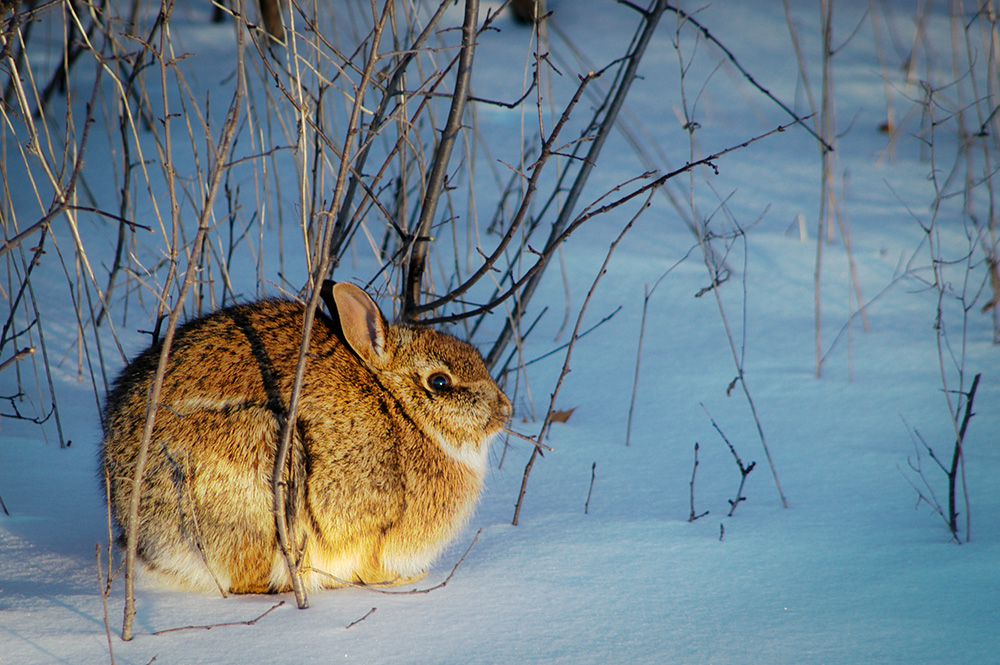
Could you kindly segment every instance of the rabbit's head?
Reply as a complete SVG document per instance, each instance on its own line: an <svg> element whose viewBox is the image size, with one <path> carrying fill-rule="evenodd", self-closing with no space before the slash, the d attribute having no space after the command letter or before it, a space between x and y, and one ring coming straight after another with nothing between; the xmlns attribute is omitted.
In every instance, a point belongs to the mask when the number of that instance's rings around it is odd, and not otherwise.
<svg viewBox="0 0 1000 665"><path fill-rule="evenodd" d="M451 336L422 326L401 324L388 325L377 306L365 292L348 282L324 285L324 297L330 310L337 314L344 339L377 381L396 398L416 424L425 432L432 433L448 452L461 457L470 452L467 448L478 449L501 430L511 415L511 404L490 376L479 353L474 347Z"/></svg>

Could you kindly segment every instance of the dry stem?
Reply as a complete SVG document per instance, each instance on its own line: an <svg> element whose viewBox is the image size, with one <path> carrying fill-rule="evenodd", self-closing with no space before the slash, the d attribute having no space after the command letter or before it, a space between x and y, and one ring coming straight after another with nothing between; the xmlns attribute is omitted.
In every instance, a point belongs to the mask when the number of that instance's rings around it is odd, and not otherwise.
<svg viewBox="0 0 1000 665"><path fill-rule="evenodd" d="M652 191L638 212L629 221L611 244L603 262L582 304L567 348L562 370L551 395L545 418L541 426L539 433L535 438L536 441L543 441L548 431L561 385L568 374L570 361L574 347L579 338L581 324L586 310L599 282L606 272L610 260L617 246L644 210L648 207ZM512 522L513 526L517 525L526 490L528 479L534 464L541 451L537 446L533 449L525 468Z"/></svg>
<svg viewBox="0 0 1000 665"><path fill-rule="evenodd" d="M367 613L358 619L353 621L344 628L349 629L358 624L364 621L372 615L377 609L376 607L372 607Z"/></svg>
<svg viewBox="0 0 1000 665"><path fill-rule="evenodd" d="M589 514L589 506L596 478L596 461L592 463L591 473L591 477L588 492L587 498L585 504L585 514Z"/></svg>
<svg viewBox="0 0 1000 665"><path fill-rule="evenodd" d="M289 524L288 511L287 481L284 476L296 429L297 412L304 379L312 326L321 295L321 285L332 263L330 251L335 220L326 216L321 243L313 255L319 260L311 276L311 295L305 310L302 338L293 382L283 425L280 443L276 454L272 478L273 508L279 545L284 555L298 607L303 610L309 606L301 576L300 554L295 544L294 524ZM358 131L364 93L372 79L375 65L379 58L379 42L393 2L386 0L382 14L373 31L370 53L355 92L347 136L344 142L334 192L334 210L342 197L354 154L351 149Z"/></svg>
<svg viewBox="0 0 1000 665"><path fill-rule="evenodd" d="M694 500L695 495L694 490L696 473L699 465L698 455L699 449L698 441L694 443L694 459L691 478L689 485L690 491L689 497L690 511L688 522L693 522L709 514L707 510L701 513L696 513L695 509Z"/></svg>
<svg viewBox="0 0 1000 665"><path fill-rule="evenodd" d="M176 328L183 309L186 294L197 279L200 253L210 226L209 221L213 213L213 205L225 167L225 158L231 147L236 131L244 90L244 79L238 75L237 83L218 143L214 145L207 187L198 222L198 230L190 249L187 268L180 284L178 293L170 313L147 403L147 414L134 469L126 530L125 603L122 636L124 640L131 640L135 610L134 582L136 555L138 544L138 517L142 486L167 363ZM156 54L161 63L161 79L166 85L166 37L161 37L160 51ZM243 52L242 37L239 37L237 50L241 73ZM177 261L177 247L175 243L171 263L171 273ZM163 99L165 118L170 117L167 107L167 97L165 89ZM164 5L163 10L165 25L168 20L170 5ZM172 282L168 279L163 291L163 298L166 298ZM169 128L170 120L164 120L164 127ZM161 36L167 32L165 26Z"/></svg>
<svg viewBox="0 0 1000 665"><path fill-rule="evenodd" d="M175 632L190 630L210 630L217 627L238 626L252 626L276 609L284 605L286 601L280 601L258 616L250 620L218 623L217 624L197 625L193 625L167 629L156 631L150 634L155 636Z"/></svg>

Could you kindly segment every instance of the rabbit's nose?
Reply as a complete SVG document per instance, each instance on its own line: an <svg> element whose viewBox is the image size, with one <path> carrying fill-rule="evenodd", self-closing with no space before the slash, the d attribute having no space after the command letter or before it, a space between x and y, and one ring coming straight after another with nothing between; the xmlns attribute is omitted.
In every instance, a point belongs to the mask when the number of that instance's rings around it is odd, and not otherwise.
<svg viewBox="0 0 1000 665"><path fill-rule="evenodd" d="M501 419L505 422L509 420L512 414L512 407L510 402L506 395L501 392L498 399L499 405L498 409Z"/></svg>

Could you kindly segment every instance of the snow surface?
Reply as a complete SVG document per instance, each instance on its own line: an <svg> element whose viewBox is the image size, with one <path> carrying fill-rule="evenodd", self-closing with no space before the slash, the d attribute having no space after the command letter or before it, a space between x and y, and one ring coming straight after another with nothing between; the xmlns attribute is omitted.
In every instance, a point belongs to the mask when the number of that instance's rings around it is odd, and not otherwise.
<svg viewBox="0 0 1000 665"><path fill-rule="evenodd" d="M707 216L728 196L728 211L744 228L759 220L728 257L735 276L721 291L738 343L745 332L745 374L790 507L783 509L741 390L725 393L736 372L715 300L693 297L709 280L697 251L670 274L651 297L631 445L624 442L645 284L652 284L696 244L674 210L658 197L618 249L587 313L591 325L621 306L622 311L577 344L558 408L576 408L568 422L553 427L546 456L535 464L518 527L509 524L530 446L513 439L503 461L497 445L481 505L468 528L418 589L443 581L481 528L479 538L446 586L426 594L389 595L354 589L312 594L306 612L286 596L218 597L143 587L139 590L135 640L111 639L117 663L720 663L1000 663L1000 365L988 315L970 314L964 372L983 374L965 447L972 525L971 542L957 545L903 476L916 451L907 424L949 454L954 434L944 399L934 325L937 294L900 270L908 265L927 278L930 259L914 214L926 217L933 195L914 120L891 159L883 156L885 96L869 20L835 59L840 123L839 161L849 180L844 198L860 280L869 305L870 332L856 320L844 331L850 311L846 252L840 240L824 247L824 377L814 377L813 282L819 182L818 149L805 131L792 129L718 160L720 175L695 177L698 208ZM0 516L0 664L110 662L94 549L107 547L107 517L96 479L97 407L89 381L78 381L72 352L55 376L70 448L59 449L51 422L41 427L5 418L0 426L0 492L11 516ZM780 2L760 1L708 5L697 17L777 96L802 111L806 106ZM693 70L688 95L699 96L698 149L705 155L771 129L789 118L725 66L701 92ZM687 158L687 136L678 128L674 19L664 19L627 107L676 166ZM618 54L639 20L634 11L616 3L550 0L554 23L599 66ZM474 87L515 98L522 82L527 30L504 17L477 53ZM210 64L230 53L232 28L207 24L208 3L187 2L179 16L193 80L206 88L225 75ZM634 209L587 227L571 240L564 255L575 313L612 240ZM63 356L59 331L75 329L60 266L50 260L31 277L43 302L48 337ZM538 430L530 409L544 409L564 356L557 354L530 367L531 401L519 391L514 426L530 435ZM478 119L498 158L515 161L522 119L520 112L482 106ZM606 148L586 201L645 168L619 135ZM790 3L815 86L818 79L818 8L801 0ZM709 412L746 462L757 461L734 516L726 516L740 478L733 458L709 420ZM942 216L942 252L960 257L966 242L959 213L949 207ZM845 39L871 3L837 0L835 33ZM942 52L951 47L945 10L935 7L927 30ZM556 318L528 342L527 357L540 356L555 345ZM689 490L695 442L700 444L695 503L707 516L689 524ZM553 268L536 298L563 308L562 282ZM584 70L554 36L552 49L567 80ZM255 624L152 634L157 630L251 620L281 601L285 603ZM890 2L901 35L912 34L910 2ZM134 354L143 342L136 313L120 334ZM120 630L122 590L117 582L107 610L112 631ZM946 482L924 456L925 469L940 498ZM482 212L497 192L483 168ZM702 42L707 73L725 57ZM0 395L14 392L13 372L0 374ZM563 101L575 83L557 80L554 94ZM807 219L808 242L798 239L798 214ZM254 294L253 273L240 288Z"/></svg>

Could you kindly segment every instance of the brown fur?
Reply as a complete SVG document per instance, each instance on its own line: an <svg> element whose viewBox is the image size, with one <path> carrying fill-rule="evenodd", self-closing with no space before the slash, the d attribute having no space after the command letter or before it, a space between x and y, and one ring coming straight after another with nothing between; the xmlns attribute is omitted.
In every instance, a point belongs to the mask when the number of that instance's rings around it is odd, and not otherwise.
<svg viewBox="0 0 1000 665"><path fill-rule="evenodd" d="M479 496L489 440L510 417L510 403L489 376L478 353L470 345L424 327L388 325L370 298L358 288L344 283L333 286L328 301L335 319L319 315L314 323L288 482L296 543L304 547L303 565L326 572L307 575L309 587L337 586L347 582L394 584L417 580L466 520ZM142 489L138 529L138 553L147 566L169 580L191 587L249 593L288 590L290 582L276 543L271 486L274 457L294 377L305 307L295 302L272 300L230 307L179 327L171 350ZM155 344L125 368L108 397L101 461L109 476L113 513L121 529L126 528L133 473L160 346ZM450 388L437 391L428 380L439 373L450 379Z"/></svg>

